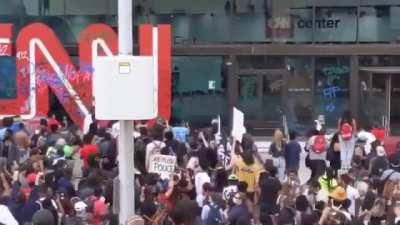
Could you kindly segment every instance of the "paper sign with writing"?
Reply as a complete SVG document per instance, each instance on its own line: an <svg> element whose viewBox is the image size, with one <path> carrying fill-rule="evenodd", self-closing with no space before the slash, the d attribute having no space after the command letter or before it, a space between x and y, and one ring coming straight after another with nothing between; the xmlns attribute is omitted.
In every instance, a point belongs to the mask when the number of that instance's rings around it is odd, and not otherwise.
<svg viewBox="0 0 400 225"><path fill-rule="evenodd" d="M175 172L176 158L175 156L174 156L155 154L156 155L152 155L150 159L150 164L149 171L150 173L167 174L172 174Z"/></svg>
<svg viewBox="0 0 400 225"><path fill-rule="evenodd" d="M244 113L234 107L233 110L233 124L232 135L237 141L241 142L242 138L244 133L246 133L246 130L244 126Z"/></svg>

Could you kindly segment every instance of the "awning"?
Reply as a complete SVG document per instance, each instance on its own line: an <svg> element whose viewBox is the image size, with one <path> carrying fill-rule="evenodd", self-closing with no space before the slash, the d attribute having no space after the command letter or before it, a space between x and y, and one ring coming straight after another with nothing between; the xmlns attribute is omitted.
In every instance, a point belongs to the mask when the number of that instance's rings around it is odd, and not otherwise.
<svg viewBox="0 0 400 225"><path fill-rule="evenodd" d="M389 66L385 67L361 67L359 68L361 72L362 71L375 73L382 74L388 74L399 73L400 75L400 67L396 66Z"/></svg>

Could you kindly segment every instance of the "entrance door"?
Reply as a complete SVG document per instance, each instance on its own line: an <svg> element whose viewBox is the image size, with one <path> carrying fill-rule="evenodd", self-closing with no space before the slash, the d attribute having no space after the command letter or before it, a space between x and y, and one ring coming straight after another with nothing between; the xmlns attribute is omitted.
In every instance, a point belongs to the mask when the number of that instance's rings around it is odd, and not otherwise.
<svg viewBox="0 0 400 225"><path fill-rule="evenodd" d="M282 128L282 119L283 111L282 102L284 91L284 77L282 73L269 73L261 72L257 74L245 75L239 75L239 108L245 113L245 123L250 126L251 132L254 135L271 135L276 128Z"/></svg>
<svg viewBox="0 0 400 225"><path fill-rule="evenodd" d="M391 90L390 95L390 126L391 134L396 136L400 136L400 74L391 74L390 87Z"/></svg>
<svg viewBox="0 0 400 225"><path fill-rule="evenodd" d="M383 127L392 135L400 135L400 74L390 74L366 72L362 72L360 78L360 86L361 90L360 101L360 112L361 118L364 124L375 125L379 125Z"/></svg>

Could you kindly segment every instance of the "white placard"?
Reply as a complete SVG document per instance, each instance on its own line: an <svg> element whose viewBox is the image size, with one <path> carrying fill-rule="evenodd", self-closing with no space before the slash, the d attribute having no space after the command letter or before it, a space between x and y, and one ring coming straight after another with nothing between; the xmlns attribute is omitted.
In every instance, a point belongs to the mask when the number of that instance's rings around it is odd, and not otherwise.
<svg viewBox="0 0 400 225"><path fill-rule="evenodd" d="M233 124L232 135L237 141L241 142L244 133L245 135L246 131L246 130L244 126L244 113L234 107L233 110Z"/></svg>
<svg viewBox="0 0 400 225"><path fill-rule="evenodd" d="M209 80L208 83L208 89L211 90L215 90L216 88L216 81L214 80Z"/></svg>
<svg viewBox="0 0 400 225"><path fill-rule="evenodd" d="M151 156L150 159L149 173L168 174L174 174L175 172L176 160L176 156L163 155L159 154L155 154Z"/></svg>

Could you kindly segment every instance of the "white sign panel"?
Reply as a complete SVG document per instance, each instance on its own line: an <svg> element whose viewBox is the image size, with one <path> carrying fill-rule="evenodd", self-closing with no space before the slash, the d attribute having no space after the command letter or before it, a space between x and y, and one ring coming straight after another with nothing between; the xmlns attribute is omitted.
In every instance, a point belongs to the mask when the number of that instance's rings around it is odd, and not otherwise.
<svg viewBox="0 0 400 225"><path fill-rule="evenodd" d="M216 81L214 80L209 80L208 83L208 89L211 90L215 90L216 88Z"/></svg>
<svg viewBox="0 0 400 225"><path fill-rule="evenodd" d="M95 114L97 119L104 120L143 120L156 118L158 101L157 95L158 89L158 77L154 64L154 58L150 56L124 56L102 57L98 56L94 60L93 94L95 103Z"/></svg>
<svg viewBox="0 0 400 225"><path fill-rule="evenodd" d="M176 157L167 155L156 154L151 156L150 161L149 171L150 173L167 174L171 174L175 173Z"/></svg>
<svg viewBox="0 0 400 225"><path fill-rule="evenodd" d="M241 142L244 133L245 135L246 131L246 130L244 126L244 113L234 107L233 110L233 124L232 135L237 141Z"/></svg>

